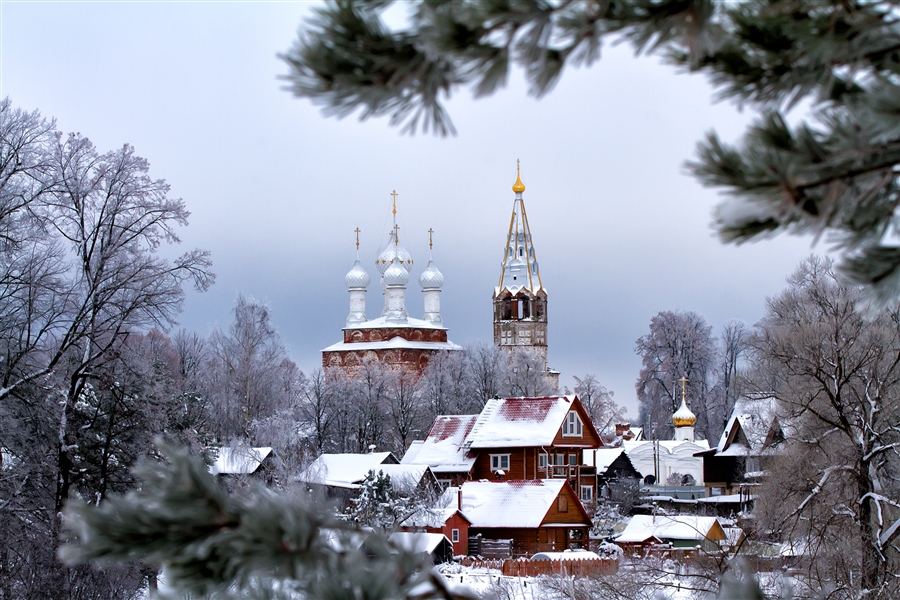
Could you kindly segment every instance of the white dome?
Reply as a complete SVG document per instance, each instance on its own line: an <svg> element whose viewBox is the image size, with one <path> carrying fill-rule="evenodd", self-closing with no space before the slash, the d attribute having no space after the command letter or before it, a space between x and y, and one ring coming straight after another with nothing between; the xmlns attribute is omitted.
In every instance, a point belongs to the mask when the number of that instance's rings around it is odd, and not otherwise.
<svg viewBox="0 0 900 600"><path fill-rule="evenodd" d="M365 290L368 286L370 282L370 277L358 259L357 259L352 267L345 277L345 283L349 289L361 289Z"/></svg>
<svg viewBox="0 0 900 600"><path fill-rule="evenodd" d="M394 243L393 233L391 236L388 244L376 260L376 266L380 273L384 275L389 266L394 262L398 262L402 264L408 269L413 263L411 255L404 247Z"/></svg>
<svg viewBox="0 0 900 600"><path fill-rule="evenodd" d="M390 265L383 273L384 286L404 287L409 283L409 273L399 261L397 261L390 264Z"/></svg>
<svg viewBox="0 0 900 600"><path fill-rule="evenodd" d="M433 260L429 260L428 264L420 276L419 283L423 289L440 289L444 282L444 276L435 265Z"/></svg>

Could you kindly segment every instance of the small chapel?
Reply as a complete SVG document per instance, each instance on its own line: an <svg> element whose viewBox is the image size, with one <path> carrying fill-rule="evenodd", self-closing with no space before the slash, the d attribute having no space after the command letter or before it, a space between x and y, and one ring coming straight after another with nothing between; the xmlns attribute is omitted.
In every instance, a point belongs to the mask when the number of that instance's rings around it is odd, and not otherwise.
<svg viewBox="0 0 900 600"><path fill-rule="evenodd" d="M344 279L349 293L349 312L343 332L343 340L322 350L322 369L339 368L350 374L367 360L375 360L391 367L404 367L419 373L424 370L431 356L438 352L463 350L460 346L450 341L440 313L440 294L445 279L433 260L433 231L429 230L429 260L419 279L423 301L423 318L417 319L409 316L406 305L406 294L414 262L410 252L401 244L397 219L397 190L393 194L392 223L387 242L375 261L384 302L380 317L369 320L366 313L366 296L371 280L359 257L359 228L356 229L356 260Z"/></svg>

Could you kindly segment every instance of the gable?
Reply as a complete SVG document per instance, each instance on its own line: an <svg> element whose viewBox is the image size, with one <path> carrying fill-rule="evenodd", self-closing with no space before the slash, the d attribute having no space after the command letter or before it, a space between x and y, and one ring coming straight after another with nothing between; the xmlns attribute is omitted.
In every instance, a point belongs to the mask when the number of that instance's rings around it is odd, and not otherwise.
<svg viewBox="0 0 900 600"><path fill-rule="evenodd" d="M594 448L599 448L604 446L600 436L583 406L577 396L574 396L570 409L566 414L553 440L553 445L576 445ZM580 420L582 432L580 436L565 435L564 431L569 412L575 412Z"/></svg>

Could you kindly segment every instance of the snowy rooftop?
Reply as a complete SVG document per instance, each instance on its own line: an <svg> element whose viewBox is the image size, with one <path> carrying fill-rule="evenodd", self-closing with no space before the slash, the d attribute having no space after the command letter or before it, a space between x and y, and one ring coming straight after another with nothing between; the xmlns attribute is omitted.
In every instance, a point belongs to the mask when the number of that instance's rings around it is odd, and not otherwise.
<svg viewBox="0 0 900 600"><path fill-rule="evenodd" d="M259 469L263 462L272 452L272 447L260 447L256 448L244 447L222 447L217 449L217 459L209 468L210 473L214 475L223 474L250 474Z"/></svg>
<svg viewBox="0 0 900 600"><path fill-rule="evenodd" d="M566 483L564 479L551 480L505 481L501 482L469 481L462 484L462 506L461 511L471 522L473 527L510 528L534 528L539 527Z"/></svg>
<svg viewBox="0 0 900 600"><path fill-rule="evenodd" d="M600 474L608 469L611 464L625 452L624 448L621 447L617 448L604 448L593 450L585 450L583 460L584 464L591 466L596 466L597 473Z"/></svg>
<svg viewBox="0 0 900 600"><path fill-rule="evenodd" d="M410 482L417 483L421 480L427 469L428 465L399 465L384 462L390 460L391 452L380 452L365 454L324 454L319 457L306 469L299 476L299 480L309 483L352 489L359 488L359 483L364 480L370 471L381 472L391 477L392 485L405 485Z"/></svg>
<svg viewBox="0 0 900 600"><path fill-rule="evenodd" d="M559 552L540 552L532 556L530 560L555 560L560 561L583 560L600 560L601 558L597 553L586 550L566 550Z"/></svg>
<svg viewBox="0 0 900 600"><path fill-rule="evenodd" d="M452 342L409 341L398 336L387 341L369 342L339 342L328 347L321 351L325 352L369 350L396 349L444 350L461 350L462 347Z"/></svg>
<svg viewBox="0 0 900 600"><path fill-rule="evenodd" d="M438 416L432 425L425 440L414 442L402 459L401 464L421 464L431 466L433 471L437 473L446 472L469 472L475 461L475 456L468 456L468 450L463 447L466 439L476 421L478 415L452 415L450 416Z"/></svg>
<svg viewBox="0 0 900 600"><path fill-rule="evenodd" d="M770 396L768 397L744 397L738 400L730 418L716 448L718 456L746 456L750 454L759 454L762 450L773 424L779 426L777 398ZM738 426L744 437L738 436Z"/></svg>
<svg viewBox="0 0 900 600"><path fill-rule="evenodd" d="M716 517L704 517L684 515L673 516L635 515L631 519L625 529L619 537L614 540L618 543L639 543L644 542L653 537L663 540L692 540L701 541L709 537L712 530L717 527L721 528Z"/></svg>
<svg viewBox="0 0 900 600"><path fill-rule="evenodd" d="M398 548L411 553L422 553L431 554L445 539L450 544L445 535L436 533L412 532L397 532L390 534L388 540Z"/></svg>
<svg viewBox="0 0 900 600"><path fill-rule="evenodd" d="M419 319L409 318L404 322L389 321L384 317L378 317L378 318L352 325L343 329L364 329L387 328L412 328L435 329L444 330L445 328L439 324Z"/></svg>
<svg viewBox="0 0 900 600"><path fill-rule="evenodd" d="M473 448L486 448L528 446L548 446L552 444L575 400L575 396L564 396L560 397L489 399L467 438L467 443Z"/></svg>

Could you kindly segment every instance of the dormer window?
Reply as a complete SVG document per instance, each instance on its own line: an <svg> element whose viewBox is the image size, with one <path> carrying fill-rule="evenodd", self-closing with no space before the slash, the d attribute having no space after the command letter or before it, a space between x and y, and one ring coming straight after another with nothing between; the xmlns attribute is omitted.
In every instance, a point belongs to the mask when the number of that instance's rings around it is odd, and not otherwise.
<svg viewBox="0 0 900 600"><path fill-rule="evenodd" d="M563 436L582 436L582 422L577 412L573 410L568 413L563 426Z"/></svg>

